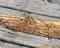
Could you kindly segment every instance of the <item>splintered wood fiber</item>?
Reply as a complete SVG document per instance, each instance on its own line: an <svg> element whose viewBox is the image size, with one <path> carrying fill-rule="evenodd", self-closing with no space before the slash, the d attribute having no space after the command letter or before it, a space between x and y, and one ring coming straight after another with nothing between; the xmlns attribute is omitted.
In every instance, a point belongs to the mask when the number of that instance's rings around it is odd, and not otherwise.
<svg viewBox="0 0 60 48"><path fill-rule="evenodd" d="M60 22L56 22L48 21L41 20L37 18L32 17L30 16L31 17L28 16L24 18L10 17L2 16L4 17L0 16L0 25L6 26L6 28L19 32L19 31L25 33L31 34L35 35L48 37L60 39Z"/></svg>

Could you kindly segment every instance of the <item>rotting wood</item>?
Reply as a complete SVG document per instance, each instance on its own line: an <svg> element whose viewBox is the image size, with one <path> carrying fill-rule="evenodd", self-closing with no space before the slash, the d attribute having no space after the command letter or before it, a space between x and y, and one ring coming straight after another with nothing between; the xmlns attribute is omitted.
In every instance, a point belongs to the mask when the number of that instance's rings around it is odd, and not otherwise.
<svg viewBox="0 0 60 48"><path fill-rule="evenodd" d="M11 17L1 16L0 17L0 21L1 25L4 24L2 25L7 27L6 28L13 30L18 32L18 31L26 33L35 35L48 37L60 39L60 22L56 22L48 21L41 20L37 18L34 18L30 16L28 18L28 16L24 18Z"/></svg>

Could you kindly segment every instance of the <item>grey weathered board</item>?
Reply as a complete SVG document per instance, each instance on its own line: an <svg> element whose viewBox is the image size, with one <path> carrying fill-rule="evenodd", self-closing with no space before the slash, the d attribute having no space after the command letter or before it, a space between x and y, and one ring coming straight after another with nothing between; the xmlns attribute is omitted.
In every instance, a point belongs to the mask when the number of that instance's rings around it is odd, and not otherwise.
<svg viewBox="0 0 60 48"><path fill-rule="evenodd" d="M4 6L13 7L13 8L17 8L17 9L23 9L23 10L27 10L27 11L33 12L34 14L30 14L30 16L34 16L34 17L37 17L43 20L57 21L58 22L59 21L60 22L60 19L59 18L60 18L60 5L57 4L52 4L45 1L44 3L43 1L40 0L0 0L0 13L1 15L4 15L4 16L7 15L7 16L17 16L17 17L24 17L24 16L28 16L29 14L28 13L23 11L22 13L21 11L13 10L12 9L9 9L5 7ZM28 45L29 46L39 47L40 48L42 44L48 44L48 45L52 45L52 46L60 46L60 40L51 38L49 40L48 37L35 36L35 35L25 34L25 33L21 33L21 32L15 32L11 30L2 27L0 27L0 40L2 39L2 40L10 41L10 42L18 43L18 44L24 44L24 45ZM11 43L3 43L3 42L0 42L0 48L8 48L9 47L9 48L20 48L20 46L15 44L11 44ZM21 48L24 48L25 47L25 48L29 48L24 46L24 47L23 46ZM55 17L55 18L52 18L51 16ZM38 13L37 15L36 13ZM3 6L3 7L2 7ZM43 14L43 15L42 14ZM45 15L45 16L44 15ZM57 18L56 17L57 17ZM1 43L2 43L2 44Z"/></svg>

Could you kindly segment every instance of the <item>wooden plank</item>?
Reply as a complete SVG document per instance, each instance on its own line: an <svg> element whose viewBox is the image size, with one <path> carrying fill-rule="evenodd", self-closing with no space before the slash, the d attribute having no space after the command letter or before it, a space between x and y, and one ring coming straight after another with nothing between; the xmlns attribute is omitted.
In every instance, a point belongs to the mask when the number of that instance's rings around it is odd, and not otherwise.
<svg viewBox="0 0 60 48"><path fill-rule="evenodd" d="M11 43L5 42L6 41L1 41L1 38L0 41L0 47L3 48L9 48L7 47L12 48L18 48L16 47L21 48L30 48L30 47L19 45ZM50 46L46 44L42 44L39 48L60 48L60 47L54 46ZM31 46L31 48L32 48L32 47Z"/></svg>
<svg viewBox="0 0 60 48"><path fill-rule="evenodd" d="M10 0L11 1L5 0L1 0L3 1L0 0L0 7L1 6L6 6L13 7L19 9L23 9L28 11L32 11L38 13L45 14L46 15L55 16L59 17L60 15L60 5L56 4L48 3L49 2L44 2L40 0L28 0L30 1L24 0L12 0L14 1ZM32 4L32 5L31 6L31 4ZM51 10L52 10L52 11L51 12Z"/></svg>

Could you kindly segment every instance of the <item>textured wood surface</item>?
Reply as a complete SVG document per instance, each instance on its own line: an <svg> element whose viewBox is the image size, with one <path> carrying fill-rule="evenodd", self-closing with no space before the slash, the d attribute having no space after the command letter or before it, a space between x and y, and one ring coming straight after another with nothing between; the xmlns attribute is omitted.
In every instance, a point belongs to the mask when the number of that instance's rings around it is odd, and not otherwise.
<svg viewBox="0 0 60 48"><path fill-rule="evenodd" d="M37 18L29 17L25 17L24 19L22 18L12 17L14 16L10 17L2 16L4 17L0 16L0 24L3 26L7 26L5 27L14 31L18 31L26 33L31 34L42 36L54 38L60 39L60 22L54 22L41 20Z"/></svg>
<svg viewBox="0 0 60 48"><path fill-rule="evenodd" d="M41 0L0 0L0 14L4 14L3 16L8 15L8 16L17 16L17 17L22 17L22 16L29 16L29 14L27 14L27 12L22 12L17 10L14 10L14 9L10 9L6 7L6 8L1 6L9 6L10 7L16 8L21 10L21 9L27 10L27 11L30 11L35 13L38 13L38 14L30 14L30 16L38 17L39 19L42 19L42 20L57 21L57 22L60 22L60 5L57 4L48 3L46 0L45 1L41 1ZM60 40L59 39L47 38L47 37L41 37L41 36L29 35L29 34L25 34L25 33L19 33L18 32L17 33L13 31L12 31L3 27L0 27L0 40L2 38L8 40L8 41L13 41L13 42L21 43L26 45L30 45L30 46L36 46L40 48L41 47L41 44L47 44L52 46L60 46ZM1 48L4 48L6 45L5 46L1 46ZM49 15L49 16L46 16L46 15ZM12 34L15 34L15 35L12 35ZM21 46L18 46L18 48ZM53 16L53 18L51 16ZM43 15L40 15L43 14ZM8 48L8 47L5 47ZM10 47L13 48L13 47ZM8 33L8 32L10 32ZM16 48L14 47L14 48ZM31 4L32 4L32 5ZM39 14L39 15L38 14ZM50 16L50 17L49 16ZM23 48L23 47L22 48Z"/></svg>
<svg viewBox="0 0 60 48"><path fill-rule="evenodd" d="M9 0L11 1L5 0L1 0L3 1L0 0L0 7L1 6L7 6L16 8L20 9L24 9L25 10L34 12L44 14L46 15L57 16L59 17L60 15L60 11L59 8L60 10L60 5L56 4L48 3L47 0L44 1L40 0ZM31 6L31 4L32 4L32 5Z"/></svg>
<svg viewBox="0 0 60 48"><path fill-rule="evenodd" d="M41 48L60 48L60 47L56 47L47 45L42 45L43 47Z"/></svg>
<svg viewBox="0 0 60 48"><path fill-rule="evenodd" d="M17 43L23 43L23 44L30 45L30 46L41 47L42 44L47 44L52 46L60 46L60 40L57 39L50 38L49 39L47 37L35 36L35 35L31 35L31 34L25 34L26 33L17 32L7 29L5 27L2 27L1 25L0 30L1 32L0 32L0 38L2 38L8 40L9 41L17 42ZM6 16L6 15L0 15L1 18L2 16ZM5 19L8 19L5 17ZM12 18L11 16L10 18ZM55 22L54 22L56 24ZM14 17L13 17L14 18ZM48 21L47 21L48 22ZM58 24L59 25L59 24ZM56 42L57 41L57 42ZM56 43L56 44L55 44Z"/></svg>

